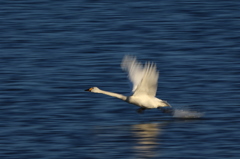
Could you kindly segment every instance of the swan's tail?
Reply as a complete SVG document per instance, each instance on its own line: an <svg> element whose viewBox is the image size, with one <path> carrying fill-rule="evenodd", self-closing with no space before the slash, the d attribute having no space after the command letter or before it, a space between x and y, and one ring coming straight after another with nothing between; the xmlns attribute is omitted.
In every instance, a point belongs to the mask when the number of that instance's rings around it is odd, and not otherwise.
<svg viewBox="0 0 240 159"><path fill-rule="evenodd" d="M157 108L166 107L170 107L171 108L172 107L168 102L164 100L159 100L158 98L159 103Z"/></svg>
<svg viewBox="0 0 240 159"><path fill-rule="evenodd" d="M172 107L168 102L163 100L162 102L168 107Z"/></svg>

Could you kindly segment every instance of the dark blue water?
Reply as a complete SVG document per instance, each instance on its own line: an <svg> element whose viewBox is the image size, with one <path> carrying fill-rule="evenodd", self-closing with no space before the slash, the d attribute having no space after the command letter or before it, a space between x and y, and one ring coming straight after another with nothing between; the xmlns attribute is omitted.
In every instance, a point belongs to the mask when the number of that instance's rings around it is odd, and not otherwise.
<svg viewBox="0 0 240 159"><path fill-rule="evenodd" d="M240 100L239 96L240 82L240 18L239 13L240 1L206 1L197 1L191 0L175 1L121 1L117 2L89 0L49 1L44 0L28 1L20 0L2 2L0 12L0 108L0 157L6 159L34 158L51 159L68 158L66 159L122 158L127 159L142 158L200 159L207 158L226 159L238 159L240 155L240 144L239 132ZM105 95L84 92L85 89L95 86L105 90L129 95L130 89L126 74L120 68L121 61L125 54L136 55L141 62L152 61L156 63L160 72L160 76L157 96L162 99L167 100L175 109L192 110L205 113L202 118L193 120L176 119L156 110L148 110L143 114L136 114L137 107Z"/></svg>

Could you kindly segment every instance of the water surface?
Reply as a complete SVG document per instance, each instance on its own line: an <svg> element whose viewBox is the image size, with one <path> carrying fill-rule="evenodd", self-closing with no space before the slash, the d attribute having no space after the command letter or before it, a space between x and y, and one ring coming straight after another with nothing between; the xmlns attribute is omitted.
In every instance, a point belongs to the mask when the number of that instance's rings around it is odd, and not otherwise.
<svg viewBox="0 0 240 159"><path fill-rule="evenodd" d="M119 2L103 1L79 1L73 0L60 2L40 0L29 2L20 0L15 2L2 2L0 13L1 25L0 52L0 81L1 85L0 94L0 127L0 157L12 159L27 158L46 158L50 159L65 158L71 159L88 158L177 158L194 158L239 159L239 130L240 100L239 95L240 81L240 58L239 13L240 1L205 1L197 2L189 0L179 1L123 1ZM156 63L160 73L157 97L166 100L176 109L194 111L205 113L202 118L193 120L179 119L174 118L157 110L148 110L143 114L136 114L137 107L108 96L84 92L85 89L95 86L105 90L129 95L131 89L125 73L121 70L120 65L122 58L127 54L136 55L141 62L152 61Z"/></svg>

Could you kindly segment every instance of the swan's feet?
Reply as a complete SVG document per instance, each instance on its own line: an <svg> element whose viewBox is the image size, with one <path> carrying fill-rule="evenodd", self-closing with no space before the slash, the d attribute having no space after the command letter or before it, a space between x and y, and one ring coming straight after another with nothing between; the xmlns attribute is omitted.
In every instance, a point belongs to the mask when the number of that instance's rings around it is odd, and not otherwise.
<svg viewBox="0 0 240 159"><path fill-rule="evenodd" d="M142 108L142 107L138 109L137 108L137 112L140 114L144 113L144 110L147 108Z"/></svg>
<svg viewBox="0 0 240 159"><path fill-rule="evenodd" d="M159 109L164 113L173 114L173 108L169 107L158 107L158 109Z"/></svg>

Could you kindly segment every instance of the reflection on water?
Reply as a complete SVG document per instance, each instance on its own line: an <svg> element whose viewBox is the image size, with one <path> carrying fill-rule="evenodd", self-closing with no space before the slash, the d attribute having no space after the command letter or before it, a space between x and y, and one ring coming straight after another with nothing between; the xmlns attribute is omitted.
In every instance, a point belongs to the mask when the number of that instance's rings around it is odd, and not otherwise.
<svg viewBox="0 0 240 159"><path fill-rule="evenodd" d="M146 159L146 158L150 159L163 157L164 158L178 158L180 152L183 154L191 153L192 154L198 154L200 148L210 154L209 145L213 146L214 151L223 148L216 146L214 141L211 143L201 141L208 139L209 134L213 138L218 142L223 142L216 139L220 136L229 136L222 133L218 133L219 131L214 128L212 129L206 128L210 124L201 119L175 119L160 121L153 120L155 121L146 122L142 124L137 124L143 122L138 122L134 124L110 125L97 125L92 127L92 140L87 139L87 143L90 142L90 145L87 144L84 148L84 151L88 151L91 155L90 158L98 158L99 155L112 156L111 158L118 157L124 158L127 156L131 156L128 158ZM228 153L236 153L235 148ZM232 145L236 145L235 141L233 141ZM220 123L218 119L216 123ZM200 154L204 156L206 154ZM211 121L209 121L211 126Z"/></svg>
<svg viewBox="0 0 240 159"><path fill-rule="evenodd" d="M168 123L170 122L166 122L161 124L155 123L141 124L133 125L132 128L134 136L135 138L136 136L137 145L133 147L137 155L137 158L153 158L159 156L159 149L156 148L158 148L160 143L158 135L159 136L161 133L161 127L162 127Z"/></svg>

